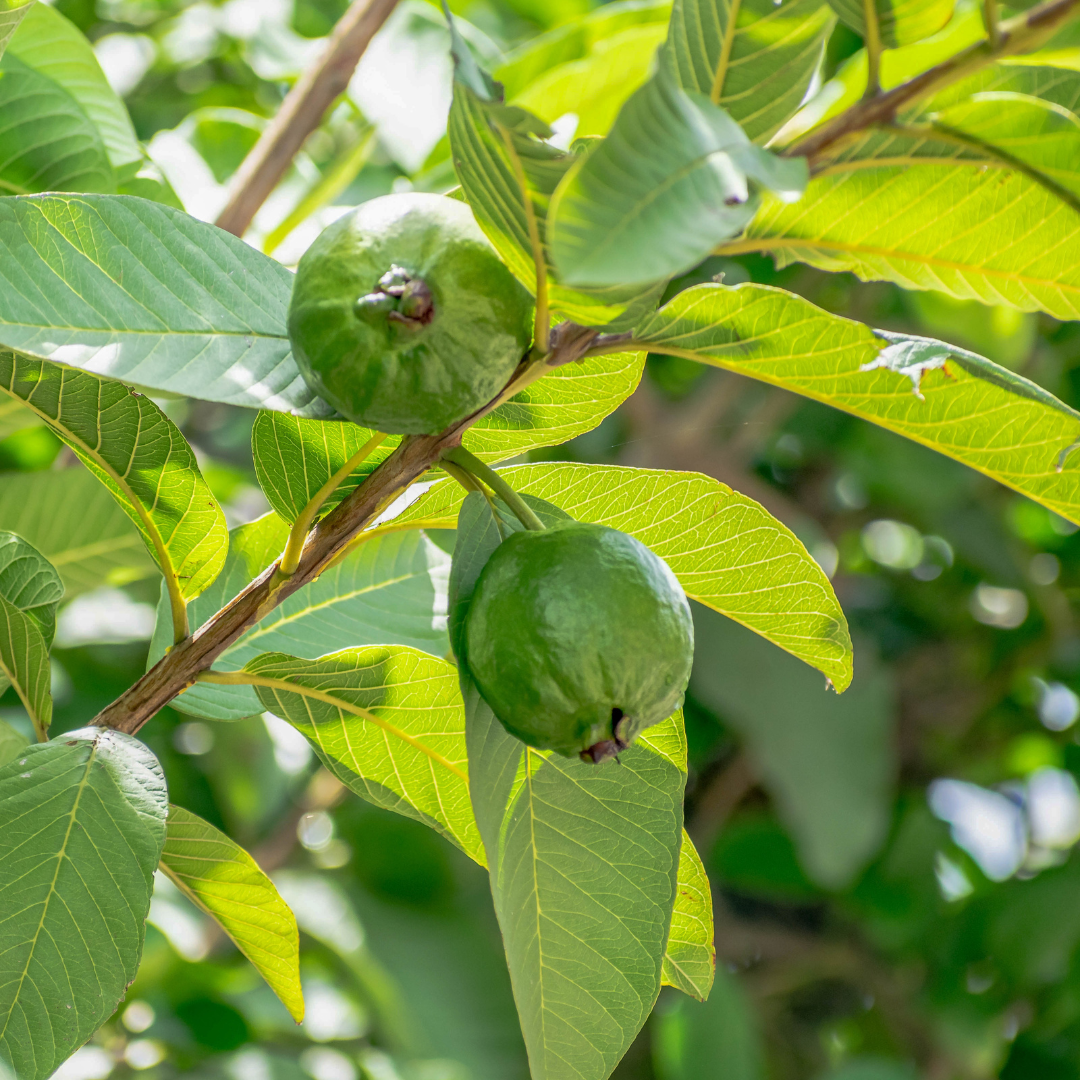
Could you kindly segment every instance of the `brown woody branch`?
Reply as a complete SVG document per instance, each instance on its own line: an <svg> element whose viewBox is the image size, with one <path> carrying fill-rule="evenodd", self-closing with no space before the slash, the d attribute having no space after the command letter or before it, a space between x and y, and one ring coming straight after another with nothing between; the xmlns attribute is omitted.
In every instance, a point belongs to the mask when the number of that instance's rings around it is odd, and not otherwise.
<svg viewBox="0 0 1080 1080"><path fill-rule="evenodd" d="M1034 8L999 25L996 43L986 40L966 49L938 65L887 92L864 99L784 150L785 156L804 156L810 159L811 166L847 140L876 125L892 122L903 108L953 83L1002 58L1036 50L1060 27L1080 12L1080 0L1047 0Z"/></svg>
<svg viewBox="0 0 1080 1080"><path fill-rule="evenodd" d="M296 570L289 578L278 575L276 562L190 636L176 645L132 687L98 714L91 723L134 734L163 707L194 682L232 643L298 589L316 579L397 494L435 465L445 451L459 444L464 433L470 426L547 370L582 358L598 333L566 322L552 332L552 352L542 361L524 361L502 393L477 412L438 435L405 437L397 449L380 466L310 533Z"/></svg>
<svg viewBox="0 0 1080 1080"><path fill-rule="evenodd" d="M275 117L245 159L232 181L229 201L215 222L217 226L238 236L245 233L255 215L282 177L307 138L320 124L331 105L346 89L362 54L395 7L398 0L353 0L352 4L336 25L318 62L303 74L286 97Z"/></svg>

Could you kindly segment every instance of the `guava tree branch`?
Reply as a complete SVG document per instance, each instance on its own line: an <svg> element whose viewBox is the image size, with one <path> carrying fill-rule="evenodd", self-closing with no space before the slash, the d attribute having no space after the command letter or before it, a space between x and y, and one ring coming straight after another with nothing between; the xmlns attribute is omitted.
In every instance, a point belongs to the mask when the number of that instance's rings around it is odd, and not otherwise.
<svg viewBox="0 0 1080 1080"><path fill-rule="evenodd" d="M502 392L480 410L437 435L406 437L391 455L309 534L294 573L286 577L277 573L277 562L266 568L255 580L190 636L179 643L125 693L99 713L90 723L134 734L163 707L195 681L240 636L298 589L316 579L399 493L437 463L444 452L460 444L462 436L470 426L550 369L584 358L598 332L565 322L551 333L551 352L541 360L525 360Z"/></svg>
<svg viewBox="0 0 1080 1080"><path fill-rule="evenodd" d="M309 135L318 127L330 106L346 89L362 54L395 7L398 0L355 0L336 25L319 60L301 76L284 100L277 114L243 162L232 181L228 203L217 218L215 225L241 237L258 211L286 171Z"/></svg>
<svg viewBox="0 0 1080 1080"><path fill-rule="evenodd" d="M785 156L806 156L812 168L821 158L848 139L878 124L890 123L903 108L1003 58L1036 50L1061 26L1080 13L1080 0L1047 0L998 26L996 41L984 40L910 80L876 97L867 97L782 151Z"/></svg>

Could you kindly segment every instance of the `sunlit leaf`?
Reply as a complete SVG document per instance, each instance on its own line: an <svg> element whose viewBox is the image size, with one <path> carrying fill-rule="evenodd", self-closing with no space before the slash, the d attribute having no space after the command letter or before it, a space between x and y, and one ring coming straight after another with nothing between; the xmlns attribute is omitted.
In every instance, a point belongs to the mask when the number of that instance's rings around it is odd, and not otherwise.
<svg viewBox="0 0 1080 1080"><path fill-rule="evenodd" d="M178 429L150 399L121 384L63 367L0 352L0 388L29 405L72 450L106 487L139 530L147 549L161 568L170 592L185 600L195 597L214 579L224 562L228 540L224 515L199 472L193 452Z"/></svg>
<svg viewBox="0 0 1080 1080"><path fill-rule="evenodd" d="M1080 438L1080 414L1034 383L980 356L941 342L875 332L861 324L827 313L794 294L756 284L730 288L706 283L682 292L638 329L641 342L653 350L694 359L768 382L830 405L892 430L968 465L1073 520L1080 521L1080 457L1071 453Z"/></svg>
<svg viewBox="0 0 1080 1080"><path fill-rule="evenodd" d="M227 403L312 415L327 415L332 411L307 389L291 356L285 323L293 274L237 238L167 206L127 196L47 195L0 200L0 346L151 389Z"/></svg>
<svg viewBox="0 0 1080 1080"><path fill-rule="evenodd" d="M680 853L676 897L662 971L662 981L701 1001L708 999L713 983L716 963L713 936L713 909L710 885L700 857L684 829Z"/></svg>
<svg viewBox="0 0 1080 1080"><path fill-rule="evenodd" d="M952 15L956 0L874 0L881 40L884 45L891 48L911 44L932 35L944 27ZM865 38L867 33L865 14L861 0L828 0L831 6L846 25Z"/></svg>
<svg viewBox="0 0 1080 1080"><path fill-rule="evenodd" d="M158 571L135 525L106 488L86 469L77 467L30 473L8 473L0 476L0 528L19 534L37 548L59 572L67 600L103 585L117 586L154 576Z"/></svg>
<svg viewBox="0 0 1080 1080"><path fill-rule="evenodd" d="M7 45L32 5L32 3L15 3L10 0L4 0L0 5L0 58L4 55Z"/></svg>
<svg viewBox="0 0 1080 1080"><path fill-rule="evenodd" d="M463 712L456 668L445 661L402 646L372 646L344 650L316 660L304 660L281 653L266 653L252 659L243 670L259 680L254 689L263 707L288 720L313 742L324 764L355 793L376 805L419 820L438 831L480 864L484 863L483 849L469 800Z"/></svg>
<svg viewBox="0 0 1080 1080"><path fill-rule="evenodd" d="M62 739L30 747L0 771L0 908L5 947L0 956L0 1061L22 1080L44 1080L110 1016L137 972L156 868L165 838L167 795L159 764L146 747L131 737L106 729L89 728L67 733Z"/></svg>
<svg viewBox="0 0 1080 1080"><path fill-rule="evenodd" d="M777 4L770 0L675 0L666 51L683 89L698 91L725 109L755 142L766 142L799 107L818 69L835 18L824 0L799 0Z"/></svg>
<svg viewBox="0 0 1080 1080"><path fill-rule="evenodd" d="M169 805L166 839L161 855L161 869L186 896L215 919L265 979L298 1023L304 1019L304 1005L299 966L299 936L295 917L272 882L245 850L209 823L182 807Z"/></svg>
<svg viewBox="0 0 1080 1080"><path fill-rule="evenodd" d="M401 643L442 657L447 651L445 616L449 557L419 532L372 538L306 586L295 592L220 654L213 667L218 671L236 670L261 653L277 650L312 659L353 645ZM218 580L188 608L192 629L200 626L283 552L289 526L272 513L257 521L232 531L229 556ZM176 699L176 708L208 719L233 720L261 713L264 709L251 687L198 683ZM168 607L163 596L148 661L155 664L171 643Z"/></svg>

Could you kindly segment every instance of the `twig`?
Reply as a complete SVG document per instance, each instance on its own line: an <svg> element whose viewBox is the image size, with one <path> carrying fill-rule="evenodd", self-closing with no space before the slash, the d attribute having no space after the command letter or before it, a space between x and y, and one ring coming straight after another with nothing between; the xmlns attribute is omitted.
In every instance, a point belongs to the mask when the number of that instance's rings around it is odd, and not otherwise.
<svg viewBox="0 0 1080 1080"><path fill-rule="evenodd" d="M214 223L239 237L245 233L255 215L273 190L310 134L319 126L331 105L346 89L363 52L396 6L397 0L354 0L331 34L325 51L317 63L305 71L284 100L277 114L248 155L233 178L229 201Z"/></svg>
<svg viewBox="0 0 1080 1080"><path fill-rule="evenodd" d="M150 671L93 719L92 723L133 734L171 700L194 683L233 642L298 589L312 581L359 539L357 534L376 517L397 494L436 464L447 450L460 444L463 433L474 423L557 365L580 358L597 336L597 331L563 323L552 336L555 346L552 353L541 362L523 362L503 391L483 408L437 435L407 436L371 475L310 532L293 575L282 579L275 562L188 638L174 646Z"/></svg>
<svg viewBox="0 0 1080 1080"><path fill-rule="evenodd" d="M810 159L811 168L830 151L848 139L875 125L891 122L900 110L909 104L971 74L1001 58L1037 49L1063 24L1080 12L1080 0L1049 0L1000 25L997 45L982 41L897 87L874 98L866 98L781 152L786 156L804 156Z"/></svg>

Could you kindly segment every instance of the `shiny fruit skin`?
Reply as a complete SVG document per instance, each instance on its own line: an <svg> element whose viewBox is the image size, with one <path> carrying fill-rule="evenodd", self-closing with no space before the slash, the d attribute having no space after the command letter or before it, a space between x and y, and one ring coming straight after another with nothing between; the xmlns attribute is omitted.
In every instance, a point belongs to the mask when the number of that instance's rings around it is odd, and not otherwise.
<svg viewBox="0 0 1080 1080"><path fill-rule="evenodd" d="M506 729L528 745L570 756L600 748L589 757L598 761L628 744L642 730L669 717L682 703L693 659L693 625L686 595L665 562L630 535L603 526L571 522L540 531L515 532L495 550L479 577L466 620L465 652L468 668L481 694Z"/></svg>
<svg viewBox="0 0 1080 1080"><path fill-rule="evenodd" d="M528 349L531 340L533 300L504 265L478 227L467 204L441 195L405 193L370 200L336 221L320 235L299 263L287 323L295 357L307 384L349 420L385 433L436 434L486 404L501 390Z"/></svg>

